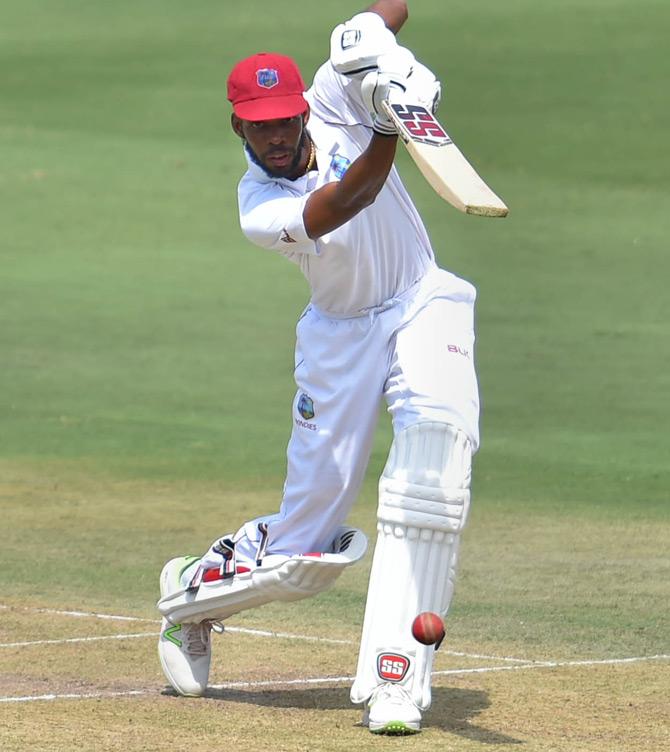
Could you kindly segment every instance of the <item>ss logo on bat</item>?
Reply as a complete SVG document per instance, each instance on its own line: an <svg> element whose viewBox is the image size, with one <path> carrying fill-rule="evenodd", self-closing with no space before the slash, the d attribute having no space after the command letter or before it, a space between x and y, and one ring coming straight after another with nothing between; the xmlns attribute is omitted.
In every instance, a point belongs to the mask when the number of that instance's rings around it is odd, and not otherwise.
<svg viewBox="0 0 670 752"><path fill-rule="evenodd" d="M418 105L403 105L394 103L391 106L396 113L401 119L407 131L412 136L413 140L436 145L445 145L453 142L452 141L432 114L425 107Z"/></svg>

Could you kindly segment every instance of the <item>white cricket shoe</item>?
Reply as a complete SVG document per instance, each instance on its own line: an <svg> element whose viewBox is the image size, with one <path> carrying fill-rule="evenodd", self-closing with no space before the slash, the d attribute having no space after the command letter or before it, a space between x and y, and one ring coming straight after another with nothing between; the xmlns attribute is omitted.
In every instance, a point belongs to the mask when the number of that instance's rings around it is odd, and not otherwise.
<svg viewBox="0 0 670 752"><path fill-rule="evenodd" d="M158 646L158 651L162 669L167 680L181 696L202 696L207 687L211 658L211 638L212 622L173 624L163 617ZM177 557L168 561L161 572L160 581L161 598L182 587L181 578L184 571L198 560L198 557Z"/></svg>
<svg viewBox="0 0 670 752"><path fill-rule="evenodd" d="M371 733L393 735L408 735L420 732L421 728L421 712L412 699L410 693L402 686L392 683L379 684L369 699L363 718L363 725L367 725Z"/></svg>

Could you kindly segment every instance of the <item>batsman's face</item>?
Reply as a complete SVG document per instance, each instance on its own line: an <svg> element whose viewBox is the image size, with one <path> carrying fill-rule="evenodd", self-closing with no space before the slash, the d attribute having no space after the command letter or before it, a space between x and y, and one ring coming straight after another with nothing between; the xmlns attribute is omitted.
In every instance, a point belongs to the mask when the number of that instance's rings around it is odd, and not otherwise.
<svg viewBox="0 0 670 752"><path fill-rule="evenodd" d="M296 178L306 142L304 126L307 120L307 114L301 114L294 117L260 121L251 121L243 120L233 115L232 123L235 133L246 141L247 147L257 162L269 175L275 177Z"/></svg>

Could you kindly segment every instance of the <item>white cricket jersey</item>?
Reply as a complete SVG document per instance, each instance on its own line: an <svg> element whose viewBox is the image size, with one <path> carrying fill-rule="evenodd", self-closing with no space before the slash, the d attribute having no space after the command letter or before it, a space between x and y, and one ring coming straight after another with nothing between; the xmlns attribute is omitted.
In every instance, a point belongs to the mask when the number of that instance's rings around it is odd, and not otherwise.
<svg viewBox="0 0 670 752"><path fill-rule="evenodd" d="M360 83L337 74L327 61L316 73L312 86L306 94L311 110L308 130L316 148L318 168L295 180L270 177L247 156L248 170L240 182L238 192L241 228L248 239L261 247L277 251L298 265L309 282L312 304L328 315L339 317L358 316L407 290L435 264L434 255L425 227L394 167L374 203L339 228L314 240L307 236L303 219L304 207L311 193L325 184L341 179L348 167L366 148L372 135L372 122L360 96Z"/></svg>

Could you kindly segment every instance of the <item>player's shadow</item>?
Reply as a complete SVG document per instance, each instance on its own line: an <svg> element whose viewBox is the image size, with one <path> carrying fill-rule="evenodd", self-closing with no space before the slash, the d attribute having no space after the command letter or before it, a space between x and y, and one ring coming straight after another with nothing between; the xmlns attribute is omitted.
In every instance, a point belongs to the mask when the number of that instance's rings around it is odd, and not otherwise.
<svg viewBox="0 0 670 752"><path fill-rule="evenodd" d="M491 705L487 693L481 690L435 687L432 694L433 699L431 709L425 714L422 724L423 728L438 728L446 732L485 744L523 744L521 740L482 727L473 722L477 715ZM264 691L254 691L239 689L208 689L206 697L225 701L282 708L337 710L348 711L354 718L359 711L350 701L348 688L331 687L329 688L292 689Z"/></svg>

